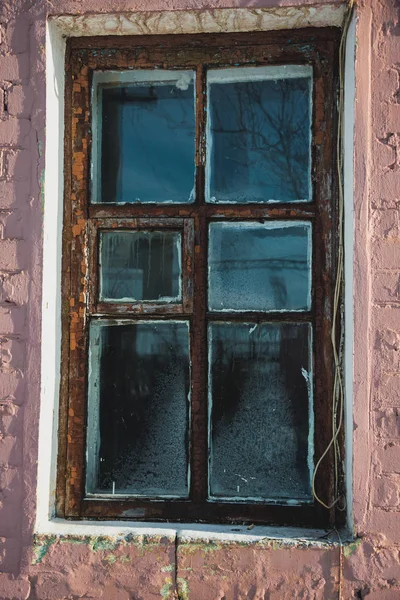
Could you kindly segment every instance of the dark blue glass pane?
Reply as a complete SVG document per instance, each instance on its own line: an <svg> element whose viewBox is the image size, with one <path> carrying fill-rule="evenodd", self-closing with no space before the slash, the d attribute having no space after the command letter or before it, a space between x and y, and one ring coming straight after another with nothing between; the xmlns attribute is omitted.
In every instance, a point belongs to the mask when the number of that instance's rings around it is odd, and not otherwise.
<svg viewBox="0 0 400 600"><path fill-rule="evenodd" d="M210 492L212 497L262 500L275 499L308 501L312 498L310 480L313 467L313 423L311 359L311 325L303 323L282 324L272 323L253 324L213 323L209 328L210 360Z"/></svg>
<svg viewBox="0 0 400 600"><path fill-rule="evenodd" d="M101 192L94 195L94 200L106 203L188 203L194 201L194 159L195 137L194 96L193 76L187 75L187 80L180 79L172 82L155 81L151 83L103 84L98 87L98 98L101 122L99 133L101 148L100 172L96 177L101 180Z"/></svg>
<svg viewBox="0 0 400 600"><path fill-rule="evenodd" d="M213 83L209 86L209 112L208 149L209 155L208 172L209 182L208 201L213 202L241 203L277 201L282 202L311 201L311 77L293 77L262 80Z"/></svg>

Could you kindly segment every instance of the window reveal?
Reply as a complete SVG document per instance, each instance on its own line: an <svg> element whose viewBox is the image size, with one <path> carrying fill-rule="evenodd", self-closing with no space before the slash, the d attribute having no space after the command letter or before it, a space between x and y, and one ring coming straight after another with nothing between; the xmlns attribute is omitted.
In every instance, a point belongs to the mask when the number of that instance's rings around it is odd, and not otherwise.
<svg viewBox="0 0 400 600"><path fill-rule="evenodd" d="M71 139L70 174L67 178L64 238L64 297L69 306L64 312L61 441L57 512L64 516L286 523L308 525L335 523L335 511L325 511L312 499L311 482L314 466L329 438L332 365L330 332L336 225L333 149L333 97L337 36L330 30L311 37L305 32L296 32L291 46L279 43L284 34L273 34L267 45L262 35L167 37L161 47L148 38L125 40L70 40L67 100L71 117L66 139ZM318 476L318 492L332 498L332 470Z"/></svg>

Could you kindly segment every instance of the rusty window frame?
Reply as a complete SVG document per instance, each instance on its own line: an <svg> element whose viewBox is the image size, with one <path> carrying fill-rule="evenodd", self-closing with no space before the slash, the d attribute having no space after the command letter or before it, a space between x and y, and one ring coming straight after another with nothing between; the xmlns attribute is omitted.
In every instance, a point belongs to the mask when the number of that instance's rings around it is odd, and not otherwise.
<svg viewBox="0 0 400 600"><path fill-rule="evenodd" d="M285 314L285 321L309 321L313 327L315 463L322 454L331 439L333 370L331 341L333 291L336 269L338 215L336 206L337 186L335 163L336 98L339 30L332 28L261 33L177 35L164 36L72 38L68 41L66 54L65 199L63 237L62 339L59 436L56 506L57 516L77 519L81 518L224 522L263 523L323 527L343 523L344 514L335 507L328 511L315 502L298 506L236 502L206 502L207 494L207 320L220 318L217 312L206 315L207 263L207 227L209 221L217 219L308 221L312 223L313 257L312 312ZM165 224L170 219L177 220L185 232L184 270L187 280L182 306L175 306L172 318L187 316L191 322L191 441L190 456L191 480L189 500L159 501L134 498L107 500L85 497L85 459L88 320L91 314L107 314L105 305L94 303L97 267L96 248L97 230L110 227L134 228L154 222ZM313 66L312 165L313 203L222 205L205 203L205 157L206 69L215 67L267 65L306 64ZM190 205L120 205L90 204L91 118L91 86L93 71L99 69L155 68L196 69L196 106L195 203ZM334 494L334 456L331 450L316 480L316 490L329 504ZM165 308L119 306L107 308L110 315L132 317L151 309L160 318L166 318ZM258 322L260 314L242 312L236 318ZM262 320L270 322L283 321L281 313L267 313ZM338 465L341 481L343 486L343 473Z"/></svg>

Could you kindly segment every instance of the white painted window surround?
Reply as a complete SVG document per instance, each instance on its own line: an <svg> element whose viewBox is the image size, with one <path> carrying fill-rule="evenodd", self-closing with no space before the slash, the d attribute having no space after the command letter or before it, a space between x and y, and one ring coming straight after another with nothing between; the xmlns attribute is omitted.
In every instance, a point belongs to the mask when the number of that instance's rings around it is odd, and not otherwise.
<svg viewBox="0 0 400 600"><path fill-rule="evenodd" d="M42 347L41 399L39 440L36 532L43 534L106 535L117 536L132 533L139 535L161 535L169 537L233 540L254 542L263 538L283 539L290 543L302 539L309 540L315 545L321 544L322 531L290 528L256 527L249 532L246 527L187 524L183 525L116 522L68 521L54 518L57 451L57 440L61 350L61 272L63 197L64 65L66 38L73 36L104 35L125 35L243 31L263 31L306 27L341 26L344 13L344 4L335 3L316 6L258 9L220 9L200 11L168 11L160 13L129 13L65 16L51 17L47 23L46 44L46 153L43 260L42 339L47 341ZM346 329L345 363L346 393L346 468L348 503L348 526L351 531L352 453L352 413L351 409L352 389L353 290L352 279L353 251L353 180L354 72L355 26L354 20L348 34L345 80L345 204L345 265L346 287L345 295Z"/></svg>

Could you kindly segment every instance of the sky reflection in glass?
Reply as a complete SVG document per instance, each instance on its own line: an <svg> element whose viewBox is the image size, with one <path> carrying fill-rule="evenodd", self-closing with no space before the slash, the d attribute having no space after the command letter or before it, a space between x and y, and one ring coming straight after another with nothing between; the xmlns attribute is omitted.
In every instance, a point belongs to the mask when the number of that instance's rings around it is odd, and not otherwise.
<svg viewBox="0 0 400 600"><path fill-rule="evenodd" d="M139 71L117 75L110 74L99 78L107 81L98 84L97 91L98 112L100 123L95 123L95 136L98 140L97 148L101 155L99 164L101 186L99 190L94 187L94 201L106 203L189 203L194 201L194 161L195 141L194 78L192 72L157 71Z"/></svg>
<svg viewBox="0 0 400 600"><path fill-rule="evenodd" d="M257 67L211 71L209 77L208 113L209 117L207 139L208 163L208 202L243 203L277 201L282 202L311 201L311 68L298 66L284 67Z"/></svg>

